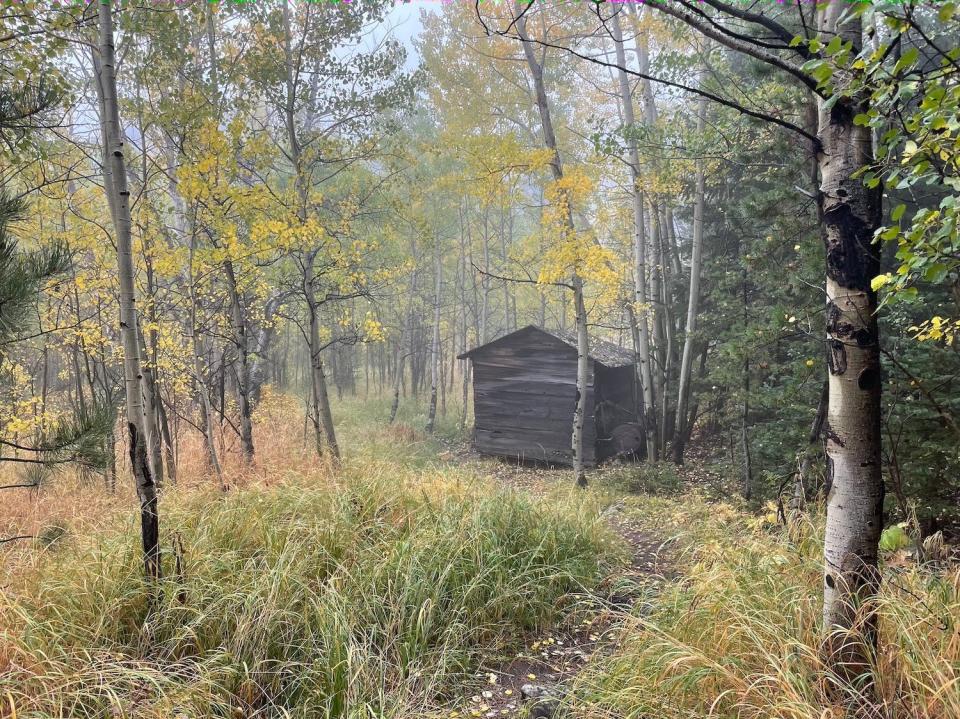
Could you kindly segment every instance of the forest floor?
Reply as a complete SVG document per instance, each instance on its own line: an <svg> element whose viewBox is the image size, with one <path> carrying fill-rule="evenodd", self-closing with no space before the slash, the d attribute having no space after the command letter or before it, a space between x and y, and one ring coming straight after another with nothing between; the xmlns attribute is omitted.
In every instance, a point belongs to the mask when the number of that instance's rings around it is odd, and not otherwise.
<svg viewBox="0 0 960 719"><path fill-rule="evenodd" d="M221 494L190 440L182 444L179 484L161 500L164 534L181 545L170 565L169 605L145 623L129 481L112 496L87 478L52 477L42 490L17 490L0 504L0 534L28 534L38 538L0 547L0 718L95 715L192 719L210 716L430 717L567 716L600 719L629 716L813 719L845 716L817 654L823 520L815 512L790 531L734 501L725 480L695 456L687 466L614 464L592 471L587 492L574 488L570 470L520 466L474 455L459 431L455 407L440 419L436 436L424 435L422 409L405 402L395 425L386 426L387 401L343 403L336 408L345 465L334 475L317 463L297 406L285 398L267 397L261 409L256 466L244 469L228 437L222 446L231 492ZM918 564L897 553L885 555L877 670L884 678L863 717L960 718L960 565L954 562Z"/></svg>

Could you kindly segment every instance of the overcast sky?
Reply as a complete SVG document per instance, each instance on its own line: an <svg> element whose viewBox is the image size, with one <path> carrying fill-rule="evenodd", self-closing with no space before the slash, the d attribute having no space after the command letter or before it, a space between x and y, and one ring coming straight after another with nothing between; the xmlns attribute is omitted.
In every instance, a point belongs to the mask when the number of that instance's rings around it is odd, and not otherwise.
<svg viewBox="0 0 960 719"><path fill-rule="evenodd" d="M432 12L437 12L439 3L434 0L413 0L409 2L402 2L398 0L395 5L387 15L383 24L384 32L389 32L406 47L408 54L408 68L413 69L419 62L419 57L414 47L413 41L424 28L420 18L421 11Z"/></svg>

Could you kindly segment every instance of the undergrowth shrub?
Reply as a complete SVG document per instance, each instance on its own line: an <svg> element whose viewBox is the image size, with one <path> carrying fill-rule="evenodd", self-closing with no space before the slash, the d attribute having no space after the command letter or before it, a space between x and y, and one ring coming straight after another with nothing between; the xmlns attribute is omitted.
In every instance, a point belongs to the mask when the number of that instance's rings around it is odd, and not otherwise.
<svg viewBox="0 0 960 719"><path fill-rule="evenodd" d="M667 461L655 462L632 462L628 461L621 464L615 463L603 468L602 479L604 485L615 490L632 494L639 494L665 496L680 494L683 490L683 480L676 464Z"/></svg>
<svg viewBox="0 0 960 719"><path fill-rule="evenodd" d="M342 486L304 487L302 482L265 489L165 498L164 524L168 529L161 600L152 608L142 580L134 520L105 534L52 552L0 598L0 698L22 717L79 716L144 717L276 716L331 717L409 716L413 709L442 699L460 676L474 667L479 651L507 647L522 631L536 629L552 621L564 596L593 585L606 571L602 557L609 541L595 507L581 494L577 501L542 503L520 494L427 476L399 479L385 467L366 466L370 479L357 479Z"/></svg>
<svg viewBox="0 0 960 719"><path fill-rule="evenodd" d="M788 534L765 519L748 517L721 503L708 504L698 499L629 498L635 516L679 540L677 559L683 578L665 587L651 614L628 617L622 629L622 640L612 654L579 676L572 697L577 717L657 718L732 717L747 719L822 719L851 716L873 719L939 719L960 716L960 568L928 568L887 562L878 606L880 641L873 668L877 683L873 691L859 692L827 673L819 658L822 566L822 522L815 520Z"/></svg>

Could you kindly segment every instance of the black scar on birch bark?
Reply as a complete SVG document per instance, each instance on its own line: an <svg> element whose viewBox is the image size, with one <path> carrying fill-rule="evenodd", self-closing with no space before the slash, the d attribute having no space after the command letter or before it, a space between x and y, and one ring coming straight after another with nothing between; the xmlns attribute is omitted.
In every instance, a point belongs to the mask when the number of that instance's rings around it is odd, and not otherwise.
<svg viewBox="0 0 960 719"><path fill-rule="evenodd" d="M833 302L828 302L827 309L827 330L831 338L828 342L828 366L832 375L841 375L847 370L846 344L854 344L858 347L864 348L876 344L875 332L869 327L855 327L850 323L841 321L841 309ZM860 384L861 389L869 389L876 385L868 380Z"/></svg>
<svg viewBox="0 0 960 719"><path fill-rule="evenodd" d="M838 306L834 302L829 302L827 310L827 329L832 336L839 338L846 338L852 340L859 347L867 347L875 343L876 339L873 332L867 327L856 327L850 323L841 321L841 312Z"/></svg>
<svg viewBox="0 0 960 719"><path fill-rule="evenodd" d="M843 288L872 292L870 283L875 273L878 261L873 244L873 233L871 228L861 219L854 214L851 207L846 203L838 203L824 209L823 220L826 228L834 228L828 235L826 246L828 276ZM837 193L843 195L848 192L840 187Z"/></svg>
<svg viewBox="0 0 960 719"><path fill-rule="evenodd" d="M837 433L833 431L827 423L823 430L823 435L826 440L831 440L841 447L845 447L845 443Z"/></svg>
<svg viewBox="0 0 960 719"><path fill-rule="evenodd" d="M848 334L852 328L849 324L840 321L842 314L840 308L830 300L827 305L826 322L826 328L829 336L828 343L827 361L830 374L835 375L842 375L847 369L846 354L843 342L840 338Z"/></svg>
<svg viewBox="0 0 960 719"><path fill-rule="evenodd" d="M828 366L829 370L832 375L840 375L844 374L847 368L847 363L845 347L843 341L836 339L829 339Z"/></svg>
<svg viewBox="0 0 960 719"><path fill-rule="evenodd" d="M824 481L824 496L829 498L832 489L834 476L834 462L832 457L828 454L826 456L826 469Z"/></svg>
<svg viewBox="0 0 960 719"><path fill-rule="evenodd" d="M880 373L878 369L873 367L867 367L862 370L858 376L858 387L862 390L868 391L874 389L880 385Z"/></svg>
<svg viewBox="0 0 960 719"><path fill-rule="evenodd" d="M128 450L132 468L138 466L137 459L137 453L136 451L138 435L136 425L130 421L128 424L129 444L129 448Z"/></svg>
<svg viewBox="0 0 960 719"><path fill-rule="evenodd" d="M140 496L140 491L138 486L138 497L141 502L141 541L144 554L144 568L147 577L154 580L161 580L159 524L157 514L157 499L155 493L146 504ZM136 475L136 468L140 468L144 478L144 484L148 487L152 487L154 482L146 452L145 443L140 442L136 425L132 422L128 422L129 442L129 455ZM151 597L151 605L157 601L157 596L155 592Z"/></svg>

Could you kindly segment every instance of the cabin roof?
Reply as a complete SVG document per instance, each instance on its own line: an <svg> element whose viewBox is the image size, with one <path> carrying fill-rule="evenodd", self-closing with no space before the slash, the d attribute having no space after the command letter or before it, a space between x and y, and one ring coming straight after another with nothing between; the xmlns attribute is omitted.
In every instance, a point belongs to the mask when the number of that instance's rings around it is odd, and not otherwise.
<svg viewBox="0 0 960 719"><path fill-rule="evenodd" d="M613 343L601 339L590 337L588 356L596 362L609 368L623 367L634 364L635 360L634 353ZM458 359L466 359L488 348L507 343L521 335L533 333L541 333L549 336L563 343L576 350L577 346L576 333L557 330L548 330L532 324L522 328L458 355Z"/></svg>

